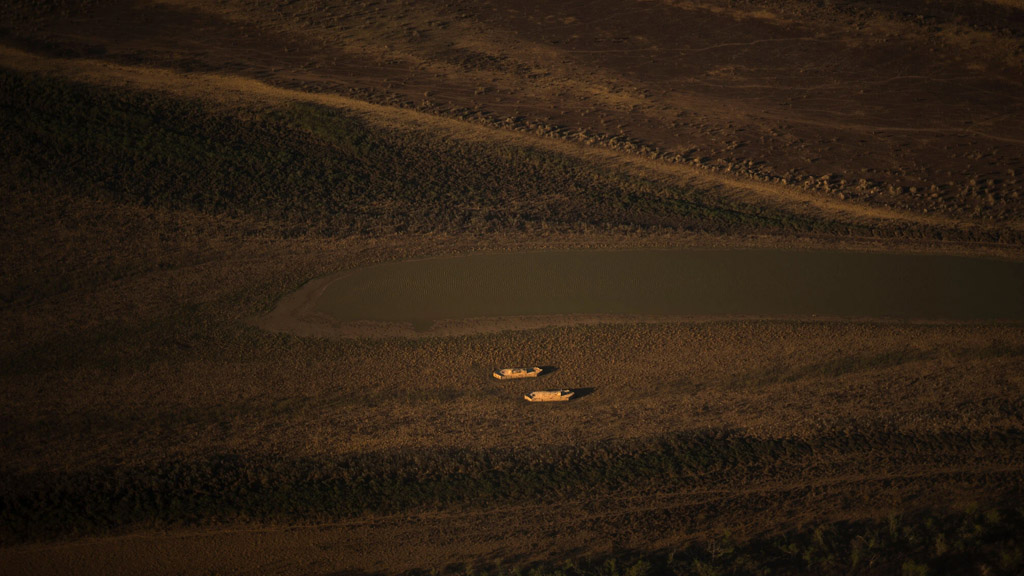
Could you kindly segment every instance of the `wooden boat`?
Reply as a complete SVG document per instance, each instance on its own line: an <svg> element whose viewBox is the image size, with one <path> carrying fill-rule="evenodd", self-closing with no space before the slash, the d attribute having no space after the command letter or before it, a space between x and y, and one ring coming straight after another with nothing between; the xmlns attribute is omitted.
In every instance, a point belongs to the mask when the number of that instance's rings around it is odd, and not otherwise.
<svg viewBox="0 0 1024 576"><path fill-rule="evenodd" d="M534 367L529 369L525 368L503 368L492 373L493 377L500 380L509 379L536 377L543 371L540 367Z"/></svg>
<svg viewBox="0 0 1024 576"><path fill-rule="evenodd" d="M546 402L567 401L573 396L574 392L568 389L558 390L535 391L523 396L527 401L534 402Z"/></svg>

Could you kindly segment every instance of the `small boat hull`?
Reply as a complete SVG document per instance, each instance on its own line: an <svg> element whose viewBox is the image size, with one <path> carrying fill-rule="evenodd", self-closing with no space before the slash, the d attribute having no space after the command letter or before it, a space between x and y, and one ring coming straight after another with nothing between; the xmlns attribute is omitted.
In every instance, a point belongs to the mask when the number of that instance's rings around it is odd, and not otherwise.
<svg viewBox="0 0 1024 576"><path fill-rule="evenodd" d="M491 375L496 379L503 380L535 377L539 376L542 371L541 367L534 367L529 369L525 368L506 368L494 371Z"/></svg>
<svg viewBox="0 0 1024 576"><path fill-rule="evenodd" d="M574 394L574 392L568 389L559 390L535 391L525 395L524 397L527 401L534 402L561 402L568 401Z"/></svg>

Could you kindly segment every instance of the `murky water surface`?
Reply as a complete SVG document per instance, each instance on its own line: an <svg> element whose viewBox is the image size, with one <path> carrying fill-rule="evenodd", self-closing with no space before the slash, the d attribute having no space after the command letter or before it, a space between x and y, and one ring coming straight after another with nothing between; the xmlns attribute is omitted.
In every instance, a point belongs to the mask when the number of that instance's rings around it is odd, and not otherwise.
<svg viewBox="0 0 1024 576"><path fill-rule="evenodd" d="M435 320L504 316L583 314L703 316L814 316L943 320L1024 320L1024 263L958 257L856 253L747 250L706 250L654 251L598 251L489 254L391 263L347 272L330 283L314 307L342 321L364 320L414 323L425 327Z"/></svg>

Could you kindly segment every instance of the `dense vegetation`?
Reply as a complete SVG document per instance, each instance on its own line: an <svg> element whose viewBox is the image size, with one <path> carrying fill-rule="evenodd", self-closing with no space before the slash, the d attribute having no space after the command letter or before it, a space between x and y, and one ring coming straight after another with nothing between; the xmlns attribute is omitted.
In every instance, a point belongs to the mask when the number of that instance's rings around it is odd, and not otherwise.
<svg viewBox="0 0 1024 576"><path fill-rule="evenodd" d="M528 148L454 141L426 133L381 129L337 110L303 103L264 111L226 112L195 101L79 84L0 71L0 122L4 127L0 148L5 151L1 173L8 188L72 195L86 195L175 209L196 209L217 214L244 215L281 223L286 232L336 235L442 231L483 233L506 229L537 231L595 229L628 230L651 228L696 229L715 232L844 230L848 228L763 208L731 203L708 193L627 176L568 157Z"/></svg>

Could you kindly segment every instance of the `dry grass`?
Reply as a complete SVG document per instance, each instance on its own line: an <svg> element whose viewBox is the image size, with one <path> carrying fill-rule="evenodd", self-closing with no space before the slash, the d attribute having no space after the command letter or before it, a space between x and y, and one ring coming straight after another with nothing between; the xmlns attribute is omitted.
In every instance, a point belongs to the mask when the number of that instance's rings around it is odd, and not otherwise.
<svg viewBox="0 0 1024 576"><path fill-rule="evenodd" d="M543 70L535 65L566 54L533 38L528 62L488 58L500 43L459 46L440 60L425 57L442 46L396 36L443 33L402 28L402 4L369 5L356 22L388 22L390 71L412 64L393 95L350 93L351 116L328 94L294 102L296 76L270 76L287 89L244 78L229 87L213 61L189 98L182 71L157 74L152 66L182 62L131 62L135 48L125 46L101 86L11 70L2 72L3 132L0 311L0 478L2 557L59 571L65 561L98 572L116 569L109 559L132 557L120 570L260 570L278 554L289 557L282 571L401 571L505 557L516 563L589 555L616 559L626 549L648 555L734 534L768 543L787 532L813 552L805 569L824 569L820 552L848 559L853 545L830 546L806 528L855 521L869 533L889 514L964 505L1017 505L1024 482L1020 445L1024 422L1024 328L1015 325L725 321L592 325L420 339L325 340L266 333L249 322L311 277L383 260L487 250L687 245L846 246L1020 256L1012 209L1000 205L1010 181L995 183L992 214L1011 223L983 228L947 226L931 216L899 214L876 227L849 215L891 211L882 199L844 211L828 211L839 199L820 200L813 211L750 200L740 190L774 192L774 184L695 163L685 169L714 173L705 183L747 182L733 191L679 185L678 174L644 177L660 161L629 152L634 134L596 152L574 142L533 146L525 135L495 137L494 114L520 115L506 99L525 100L516 129L549 132L537 103L564 89L568 100L602 86L585 105L611 124L658 110L658 101L611 68L631 64L597 57ZM448 132L429 132L466 112L397 103L389 126L363 122L404 90L424 94L421 75L465 68L470 96L495 109ZM225 5L224 20L289 23L274 35L313 38L332 10L297 1L280 20L270 4ZM587 392L563 406L529 406L520 396L536 382L499 383L486 377L497 365L555 365L540 383ZM679 129L712 149L739 132L710 125L736 111L704 107L704 118ZM18 3L15 12L35 24L4 37L26 42L53 23L62 5ZM185 527L180 533L13 546L12 541ZM551 81L500 94L507 84L476 91L482 79L512 79L551 73ZM436 6L439 25L465 20L455 31L477 30L490 20L453 17L467 6ZM145 68L152 92L111 86ZM355 25L352 50L370 51L379 39ZM448 103L461 103L455 74L437 82ZM948 525L967 531L983 517L967 512ZM84 35L98 33L82 11L68 4ZM785 20L751 19L745 25L786 26ZM50 53L70 49L55 30ZM918 546L899 534L896 555ZM259 71L246 54L239 72ZM649 124L636 134L662 135ZM940 555L906 557L928 563Z"/></svg>
<svg viewBox="0 0 1024 576"><path fill-rule="evenodd" d="M867 211L911 218L1010 228L1019 222L1020 121L1005 112L1019 105L1022 22L1016 9L999 3L909 0L896 4L874 0L825 4L807 1L679 2L625 6L614 0L595 3L486 5L460 0L339 5L312 0L289 2L143 2L131 10L122 3L15 1L0 10L7 42L52 55L93 58L81 65L147 65L149 80L168 69L191 74L192 90L222 97L235 93L238 86L211 91L197 72L231 76L309 94L377 103L396 115L416 109L428 116L506 122L526 132L577 134L592 145L617 139L623 150L640 142L684 158L687 166L716 179L762 184L837 210Z"/></svg>
<svg viewBox="0 0 1024 576"><path fill-rule="evenodd" d="M20 440L6 449L6 462L18 468L36 465L77 469L97 465L160 460L169 448L180 455L230 452L330 459L354 454L439 448L510 449L528 438L531 445L585 445L617 438L655 439L663 435L706 429L736 430L756 438L808 438L836 432L883 431L928 435L949 431L972 433L1020 428L1024 335L1015 327L720 322L693 324L591 326L412 341L313 341L270 335L217 322L195 307L183 316L164 320L140 332L100 333L96 342L81 332L76 350L51 350L48 364L37 366L35 349L9 363L20 386L7 394L8 437ZM532 383L495 384L486 377L495 366L524 363L552 364L559 370L543 379L543 387L593 389L590 394L563 407L537 409L519 401Z"/></svg>

